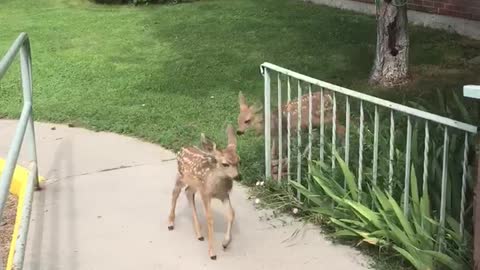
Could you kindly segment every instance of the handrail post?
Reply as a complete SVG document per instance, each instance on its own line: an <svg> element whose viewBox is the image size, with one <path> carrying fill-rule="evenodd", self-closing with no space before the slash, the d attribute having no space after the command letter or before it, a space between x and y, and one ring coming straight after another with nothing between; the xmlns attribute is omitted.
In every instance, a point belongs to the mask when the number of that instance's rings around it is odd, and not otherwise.
<svg viewBox="0 0 480 270"><path fill-rule="evenodd" d="M474 270L480 270L480 180L480 134L477 133L475 139L475 163L474 178L476 179L476 183L474 187L473 210L473 232L474 236L473 247L473 252ZM463 91L464 96L469 98L480 99L480 86L472 85L465 85Z"/></svg>
<svg viewBox="0 0 480 270"><path fill-rule="evenodd" d="M476 179L476 183L474 187L473 208L473 234L474 238L473 245L473 257L474 265L473 270L480 270L480 180L479 182L480 174L480 135L475 136L475 163L474 178Z"/></svg>
<svg viewBox="0 0 480 270"><path fill-rule="evenodd" d="M27 150L30 163L28 176L23 196L21 196L23 204L20 219L17 218L18 226L18 232L12 237L13 248L10 252L7 263L8 270L18 270L22 269L25 255L25 251L33 201L33 192L34 188L40 189L39 183L37 155L36 147L33 115L32 86L32 62L30 45L27 33L21 33L9 49L3 58L0 59L0 79L2 79L14 60L18 53L20 57L21 76L23 95L23 104L21 114L10 148L9 148L4 169L0 177L0 219L4 209L22 145L23 141L27 139Z"/></svg>
<svg viewBox="0 0 480 270"><path fill-rule="evenodd" d="M272 164L271 155L272 154L271 149L272 145L271 138L271 111L270 107L271 89L271 81L269 71L267 68L262 68L261 71L264 77L264 97L265 101L264 112L264 121L265 143L265 176L268 180L271 176L271 168Z"/></svg>
<svg viewBox="0 0 480 270"><path fill-rule="evenodd" d="M34 126L33 111L33 102L32 95L33 91L32 82L32 64L30 44L28 37L24 43L20 51L21 72L23 93L24 100L24 104L29 104L31 107L31 112L28 121L25 136L28 146L28 156L30 163L38 164L37 159L37 154L36 147ZM35 186L36 189L40 189L37 171L36 169L31 172L37 174L34 178Z"/></svg>

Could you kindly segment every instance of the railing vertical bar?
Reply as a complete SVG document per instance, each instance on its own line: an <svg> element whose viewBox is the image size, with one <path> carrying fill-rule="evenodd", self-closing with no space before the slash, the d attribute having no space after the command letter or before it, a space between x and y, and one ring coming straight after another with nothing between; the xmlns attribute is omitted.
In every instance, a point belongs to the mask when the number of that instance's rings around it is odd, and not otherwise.
<svg viewBox="0 0 480 270"><path fill-rule="evenodd" d="M20 50L20 55L21 73L24 102L31 104L33 109L33 102L32 95L33 91L32 74L32 62L31 57L30 44L28 39L26 39L23 46ZM35 137L34 123L33 114L33 110L32 108L26 129L25 135L25 139L28 145L28 156L31 162L38 164ZM39 188L38 173L35 178L35 187Z"/></svg>
<svg viewBox="0 0 480 270"><path fill-rule="evenodd" d="M312 86L310 83L308 88L309 98L309 115L308 120L309 118L308 135L308 161L311 162L312 158L312 141L313 137L312 132L313 127L312 124L312 116L313 112L312 99ZM311 176L310 175L311 171L310 164L308 164L308 174L309 180ZM310 187L310 180L309 182L309 189Z"/></svg>
<svg viewBox="0 0 480 270"><path fill-rule="evenodd" d="M324 160L324 90L325 89L321 88L320 93L320 161L323 162Z"/></svg>
<svg viewBox="0 0 480 270"><path fill-rule="evenodd" d="M349 98L350 97L346 96L346 119L345 134L345 138L344 157L347 168L349 167L349 162L350 142L350 103ZM344 180L344 188L348 187L347 186L347 182L345 178Z"/></svg>
<svg viewBox="0 0 480 270"><path fill-rule="evenodd" d="M463 166L462 178L461 199L460 221L460 222L459 228L460 234L463 240L464 234L464 220L465 214L466 192L466 188L467 182L466 184L467 172L467 165L468 159L467 155L468 151L468 132L465 132L464 150L463 157L462 168Z"/></svg>
<svg viewBox="0 0 480 270"><path fill-rule="evenodd" d="M395 129L394 117L393 114L393 110L391 110L390 113L390 131L389 152L389 176L388 180L389 192L391 195L393 192L393 176L394 170L393 172L394 150Z"/></svg>
<svg viewBox="0 0 480 270"><path fill-rule="evenodd" d="M336 150L336 108L337 110L336 97L335 92L332 92L333 105L332 118L332 128L331 155L331 164L332 172L335 168L335 156L334 154Z"/></svg>
<svg viewBox="0 0 480 270"><path fill-rule="evenodd" d="M350 97L346 96L346 120L345 139L345 151L344 156L347 167L349 167L349 161L350 141L350 103L349 98Z"/></svg>
<svg viewBox="0 0 480 270"><path fill-rule="evenodd" d="M291 113L289 109L287 112L287 177L288 181L291 181ZM287 102L288 104L291 100L291 80L289 76L287 78Z"/></svg>
<svg viewBox="0 0 480 270"><path fill-rule="evenodd" d="M363 143L364 123L364 117L363 102L361 99L360 104L360 114L359 141L359 157L358 161L359 165L358 170L358 187L359 191L362 191L363 170Z"/></svg>
<svg viewBox="0 0 480 270"><path fill-rule="evenodd" d="M440 230L438 242L438 248L440 252L443 248L443 244L445 235L445 225L446 213L447 185L448 163L448 149L449 141L448 130L447 126L444 126L444 132L443 155L442 169L441 188L440 211Z"/></svg>
<svg viewBox="0 0 480 270"><path fill-rule="evenodd" d="M38 171L37 164L33 162L33 165L28 176L27 185L25 190L25 194L23 199L22 214L19 225L16 242L15 243L13 259L13 265L12 269L22 269L24 261L27 240L30 222L33 200L33 191L35 184L38 180L36 179L38 175Z"/></svg>
<svg viewBox="0 0 480 270"><path fill-rule="evenodd" d="M302 112L302 92L300 80L297 80L297 90L298 88L297 101L298 106L297 111L298 109L297 115L298 113L297 122L297 182L300 183L301 181L301 170L302 158L301 147L302 143L301 136L301 132Z"/></svg>
<svg viewBox="0 0 480 270"><path fill-rule="evenodd" d="M423 177L422 194L425 194L428 188L428 166L429 162L428 158L429 152L429 128L428 121L426 121L425 124L425 130L424 149L424 156L423 173Z"/></svg>
<svg viewBox="0 0 480 270"><path fill-rule="evenodd" d="M407 133L406 144L405 165L404 190L403 207L404 212L407 217L408 217L409 213L409 204L410 182L411 160L411 145L412 131L412 127L410 115L409 115L407 119Z"/></svg>
<svg viewBox="0 0 480 270"><path fill-rule="evenodd" d="M278 182L280 183L282 177L283 167L283 137L282 139L283 133L282 124L283 120L282 107L282 93L281 82L280 73L277 73L277 77L278 95L277 99L278 115L278 137L277 135L278 141L278 155L279 159L277 171Z"/></svg>
<svg viewBox="0 0 480 270"><path fill-rule="evenodd" d="M374 138L373 167L373 184L376 185L377 183L378 161L378 147L379 141L378 143L379 137L379 118L378 107L379 106L375 105L374 128Z"/></svg>
<svg viewBox="0 0 480 270"><path fill-rule="evenodd" d="M271 156L271 149L272 145L271 140L271 98L271 81L269 71L267 68L263 68L264 82L264 94L265 104L264 108L265 138L265 175L267 179L271 177L271 167L272 163Z"/></svg>
<svg viewBox="0 0 480 270"><path fill-rule="evenodd" d="M309 125L308 129L309 127L308 133L309 131L309 136L308 155L308 160L311 161L312 157L312 147L313 133L312 135L313 129L313 125L312 120L313 122L313 116L312 91L312 86L313 85L309 84Z"/></svg>

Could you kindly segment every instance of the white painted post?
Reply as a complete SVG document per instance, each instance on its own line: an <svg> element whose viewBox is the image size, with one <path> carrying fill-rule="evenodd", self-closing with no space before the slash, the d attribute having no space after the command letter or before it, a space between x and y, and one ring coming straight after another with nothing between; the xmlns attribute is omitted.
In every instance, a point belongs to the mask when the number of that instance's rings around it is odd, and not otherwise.
<svg viewBox="0 0 480 270"><path fill-rule="evenodd" d="M480 213L480 198L479 200L480 192L480 180L479 182L480 174L480 138L477 133L475 138L476 144L475 149L476 155L475 170L476 184L474 188L474 196L473 209L474 207L473 216L473 222L474 226L473 230L474 232L473 247L473 252L474 270L480 270ZM480 85L466 85L463 90L464 96L476 99L480 99Z"/></svg>

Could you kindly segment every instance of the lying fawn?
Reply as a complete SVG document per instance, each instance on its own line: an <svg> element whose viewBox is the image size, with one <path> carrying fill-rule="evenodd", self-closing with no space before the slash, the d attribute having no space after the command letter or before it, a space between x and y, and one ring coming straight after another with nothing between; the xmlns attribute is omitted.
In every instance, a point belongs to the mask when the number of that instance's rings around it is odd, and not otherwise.
<svg viewBox="0 0 480 270"><path fill-rule="evenodd" d="M254 129L257 135L263 134L264 130L264 121L261 107L257 107L254 105L249 106L242 92L239 92L239 105L240 111L237 119L238 121L237 135L241 135L250 129ZM281 109L282 119L282 135L286 135L288 127L288 120L287 122L288 113L290 113L290 129L292 135L296 135L297 131L299 118L298 103L298 99L295 99L282 105ZM278 161L278 137L278 109L271 109L271 131L272 143L271 150L273 163L277 164L284 161ZM320 127L321 119L321 92L314 92L312 95L312 128ZM307 94L300 97L301 107L301 115L300 130L306 130L309 126L309 95ZM323 100L324 124L331 123L333 118L333 100L330 93L323 93ZM345 128L336 120L336 133L343 137L345 133ZM282 136L282 141L286 140L286 136Z"/></svg>
<svg viewBox="0 0 480 270"><path fill-rule="evenodd" d="M198 240L203 241L204 239L201 233L201 228L198 220L195 202L195 193L199 193L202 200L207 221L208 235L208 249L209 255L212 260L216 260L216 256L214 248L213 215L212 217L211 203L212 197L221 200L227 208L226 216L227 220L227 227L222 245L225 249L231 243L231 230L235 215L230 200L229 195L233 185L233 180L238 179L239 175L238 169L239 159L236 149L237 145L235 134L233 127L229 125L226 131L228 139L228 145L224 150L217 149L216 144L208 139L202 133L202 149L195 147L190 147L182 148L177 156L178 170L175 186L172 193L171 209L170 211L168 229L173 230L174 226L176 202L181 191L184 186L187 199L192 210L193 222L195 233Z"/></svg>

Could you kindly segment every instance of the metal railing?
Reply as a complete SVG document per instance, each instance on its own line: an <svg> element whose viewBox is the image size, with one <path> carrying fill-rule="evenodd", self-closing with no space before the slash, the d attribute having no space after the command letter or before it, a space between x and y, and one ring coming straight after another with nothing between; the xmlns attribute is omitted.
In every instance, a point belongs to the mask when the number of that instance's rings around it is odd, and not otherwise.
<svg viewBox="0 0 480 270"><path fill-rule="evenodd" d="M2 217L12 179L24 138L26 139L28 146L28 157L30 161L29 172L25 189L24 199L21 217L18 232L14 249L13 265L12 270L22 269L23 265L31 212L32 208L34 188L39 188L39 184L36 147L34 125L32 107L32 64L30 44L27 33L21 33L9 49L0 62L0 80L2 79L14 60L17 54L20 53L21 77L23 92L23 106L21 114L11 146L8 152L4 169L0 179L0 213Z"/></svg>
<svg viewBox="0 0 480 270"><path fill-rule="evenodd" d="M374 186L379 178L379 167L384 168L382 177L387 183L388 189L392 194L394 178L403 181L401 197L404 212L408 215L409 210L410 178L412 162L412 143L417 143L412 138L413 120L421 124L421 132L423 147L419 152L423 160L422 193L427 187L432 156L436 154L441 161L441 189L439 220L441 228L445 227L446 217L448 158L450 134L461 132L459 137L463 142L463 147L457 170L461 172L461 197L459 218L459 231L463 234L466 208L467 168L467 156L470 136L477 134L477 127L472 125L358 92L297 73L270 63L263 63L261 69L264 79L265 172L266 178L272 178L271 127L271 113L278 113L278 143L278 181L282 180L283 164L283 144L285 139L281 135L286 135L287 150L286 161L288 180L292 180L292 163L296 162L296 181L302 182L302 160L314 160L312 153L313 139L319 139L318 160L325 162L326 151L340 153L336 126L340 124L338 100L344 97L344 126L345 134L342 140L343 158L349 168L356 167L356 177L360 191L365 184L364 179L367 173ZM291 109L282 109L282 105L296 100L291 97L296 80L298 98L303 97L308 99L308 115L302 115L306 110L299 101L296 108L296 119L292 117ZM313 88L318 88L320 95L320 112L312 111ZM326 110L331 118L331 140L326 141L325 116ZM302 119L308 119L308 127L304 128L308 135L308 143L302 145L301 126ZM319 134L313 134L312 118L316 112L320 114ZM432 140L434 132L439 145L443 143L441 157L439 153L432 153ZM271 112L272 93L276 83L278 112ZM358 148L358 156L355 163L351 158L356 153L352 152L352 135L355 135ZM364 156L367 146L371 159L371 168L366 173ZM373 127L367 125L368 113L365 109L366 106L373 106L373 117L368 118L373 122ZM399 129L406 130L403 142L395 141L395 134ZM379 133L382 128L390 134L383 137L383 150L379 152L380 138ZM399 160L397 151L399 143L405 143L404 156ZM297 144L292 143L292 127L296 128ZM354 119L353 102L358 104L358 118ZM331 154L331 170L335 169L336 163L335 156ZM328 109L324 107L326 96L332 104ZM368 131L373 144L367 145L366 136ZM396 120L399 116L404 118L403 126ZM382 164L379 163L380 154L384 155ZM287 100L281 99L286 89ZM380 111L386 111L381 125L382 115ZM288 124L282 131L282 122ZM443 240L445 236L439 235L439 242ZM297 148L296 153L292 151L292 146ZM415 132L417 140L420 132ZM301 147L306 148L302 155ZM298 123L292 123L293 118ZM291 158L296 154L297 159ZM327 144L332 146L326 149ZM273 75L276 80L272 80Z"/></svg>

